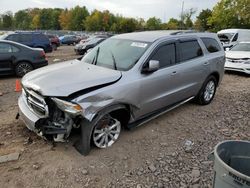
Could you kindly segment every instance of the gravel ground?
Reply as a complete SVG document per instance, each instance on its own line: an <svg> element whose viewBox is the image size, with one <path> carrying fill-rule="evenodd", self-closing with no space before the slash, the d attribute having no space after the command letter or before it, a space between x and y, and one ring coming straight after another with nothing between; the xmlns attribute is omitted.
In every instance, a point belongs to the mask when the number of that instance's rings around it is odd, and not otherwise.
<svg viewBox="0 0 250 188"><path fill-rule="evenodd" d="M1 187L23 187L27 188L42 187L70 187L74 188L83 187L160 187L187 188L212 187L213 169L213 163L206 158L217 143L223 140L235 139L250 140L250 78L240 74L225 74L223 81L217 91L214 101L209 106L200 106L192 103L188 103L138 128L128 131L124 130L118 142L110 148L105 150L95 149L86 157L80 155L72 145L74 139L79 135L73 134L68 143L61 143L54 145L43 140L28 130L20 120L14 120L17 112L17 100L19 93L14 92L15 80L14 76L0 78L0 155L19 152L19 160L0 164L0 181ZM76 58L72 46L62 46L55 52L47 55L50 63Z"/></svg>

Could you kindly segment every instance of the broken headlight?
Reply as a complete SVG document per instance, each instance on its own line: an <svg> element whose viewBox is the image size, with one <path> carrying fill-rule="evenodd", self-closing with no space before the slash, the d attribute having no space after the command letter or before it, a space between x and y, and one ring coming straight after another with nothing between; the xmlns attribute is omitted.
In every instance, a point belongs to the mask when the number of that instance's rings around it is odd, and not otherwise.
<svg viewBox="0 0 250 188"><path fill-rule="evenodd" d="M82 107L78 104L73 103L63 100L56 98L52 98L52 99L56 104L59 109L70 114L74 115L78 115L83 111Z"/></svg>

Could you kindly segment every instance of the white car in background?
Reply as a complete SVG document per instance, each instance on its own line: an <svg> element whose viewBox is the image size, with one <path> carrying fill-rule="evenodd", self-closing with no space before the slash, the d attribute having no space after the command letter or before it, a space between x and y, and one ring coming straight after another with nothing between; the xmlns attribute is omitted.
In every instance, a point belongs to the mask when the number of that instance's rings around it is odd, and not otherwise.
<svg viewBox="0 0 250 188"><path fill-rule="evenodd" d="M226 57L225 70L235 71L242 72L247 73L245 74L250 74L250 42L240 42L231 48L226 50Z"/></svg>

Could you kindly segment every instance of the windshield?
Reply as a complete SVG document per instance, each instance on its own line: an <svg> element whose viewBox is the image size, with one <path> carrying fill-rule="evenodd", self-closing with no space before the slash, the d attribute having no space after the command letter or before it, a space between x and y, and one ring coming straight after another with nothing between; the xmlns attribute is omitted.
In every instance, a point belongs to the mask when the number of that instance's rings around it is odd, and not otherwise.
<svg viewBox="0 0 250 188"><path fill-rule="evenodd" d="M132 68L140 58L149 46L149 43L144 42L140 42L122 39L113 39L111 38L106 40L99 45L94 48L88 53L83 57L82 61L86 63L93 64L104 67L112 69L126 71Z"/></svg>
<svg viewBox="0 0 250 188"><path fill-rule="evenodd" d="M250 43L240 43L231 48L231 51L246 51L250 52Z"/></svg>
<svg viewBox="0 0 250 188"><path fill-rule="evenodd" d="M0 35L0 40L5 40L5 38L9 35L5 34L2 34L4 35Z"/></svg>
<svg viewBox="0 0 250 188"><path fill-rule="evenodd" d="M86 44L94 44L103 39L100 38L94 38L86 42Z"/></svg>
<svg viewBox="0 0 250 188"><path fill-rule="evenodd" d="M222 34L218 34L218 36L220 40L220 41L225 42L229 42L234 35L236 33L220 33Z"/></svg>

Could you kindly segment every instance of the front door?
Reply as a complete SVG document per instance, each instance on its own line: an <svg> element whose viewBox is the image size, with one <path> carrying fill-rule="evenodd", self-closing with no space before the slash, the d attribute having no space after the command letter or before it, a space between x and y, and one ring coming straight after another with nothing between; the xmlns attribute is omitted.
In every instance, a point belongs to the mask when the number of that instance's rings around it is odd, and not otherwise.
<svg viewBox="0 0 250 188"><path fill-rule="evenodd" d="M153 52L148 61L151 60L157 60L160 64L160 69L152 73L144 74L141 75L140 101L140 108L135 115L139 118L140 117L146 115L162 108L168 106L177 102L179 97L175 94L178 87L178 83L176 77L178 77L178 73L176 67L177 56L176 53L176 45L175 40L171 42L163 43Z"/></svg>

